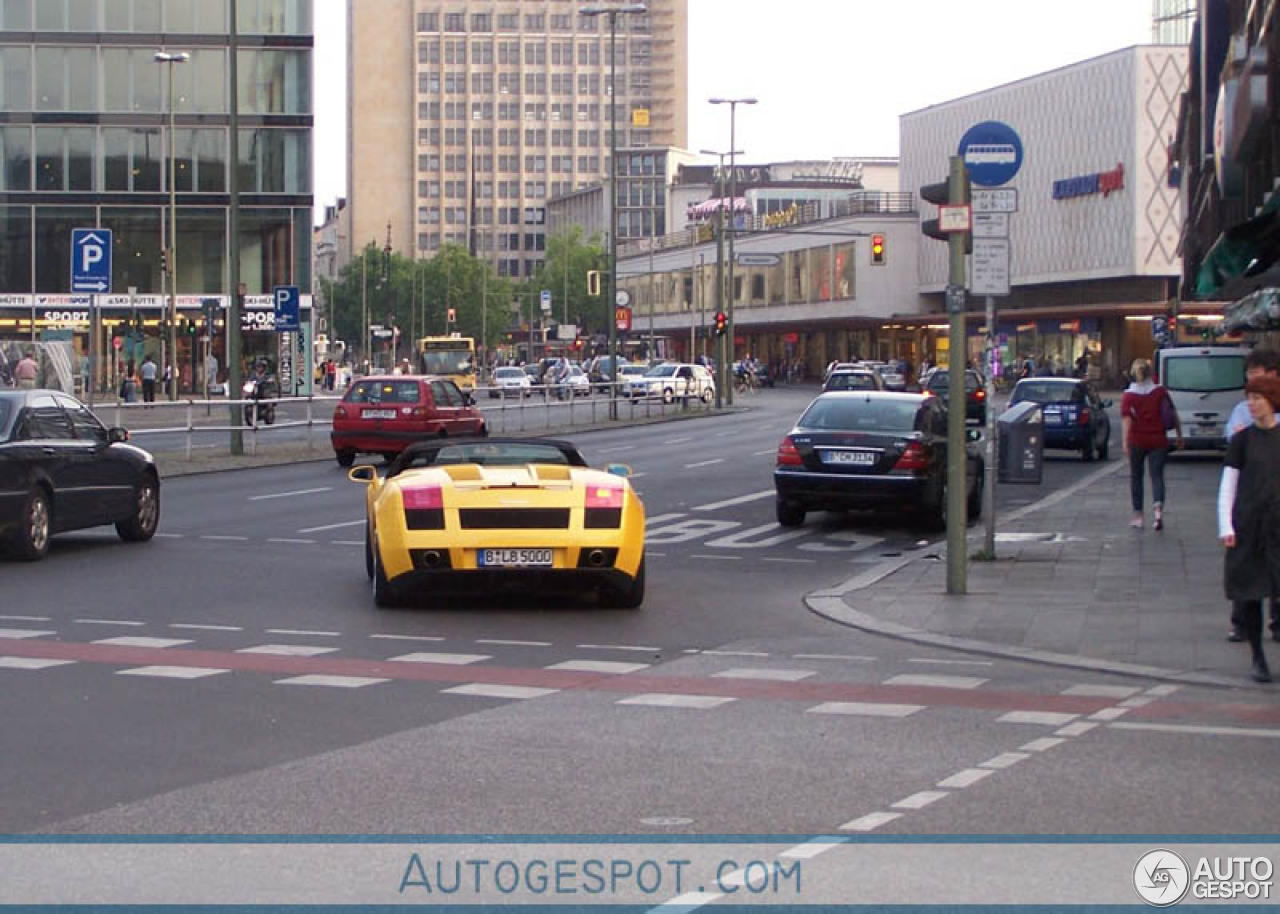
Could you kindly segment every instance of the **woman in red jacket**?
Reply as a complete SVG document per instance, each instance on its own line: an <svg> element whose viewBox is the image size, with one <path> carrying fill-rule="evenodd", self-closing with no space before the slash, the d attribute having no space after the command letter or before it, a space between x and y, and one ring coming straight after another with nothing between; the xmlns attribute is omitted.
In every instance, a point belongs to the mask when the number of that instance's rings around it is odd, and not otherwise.
<svg viewBox="0 0 1280 914"><path fill-rule="evenodd" d="M1136 359L1131 366L1132 383L1123 394L1121 405L1124 452L1130 463L1131 495L1134 514L1130 526L1140 530L1143 526L1143 464L1148 463L1152 487L1153 507L1152 528L1158 531L1163 529L1163 510L1165 498L1164 467L1169 448L1167 429L1176 429L1177 448L1184 446L1180 420L1167 391L1152 381L1152 365L1147 359Z"/></svg>

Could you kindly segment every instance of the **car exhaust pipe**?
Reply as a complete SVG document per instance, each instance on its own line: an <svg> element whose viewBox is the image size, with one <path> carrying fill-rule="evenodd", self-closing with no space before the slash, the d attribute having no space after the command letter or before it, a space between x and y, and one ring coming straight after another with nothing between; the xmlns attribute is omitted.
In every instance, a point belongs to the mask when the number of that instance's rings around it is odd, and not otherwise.
<svg viewBox="0 0 1280 914"><path fill-rule="evenodd" d="M592 549L587 556L587 560L590 567L602 567L605 563L605 555L603 551L599 549Z"/></svg>

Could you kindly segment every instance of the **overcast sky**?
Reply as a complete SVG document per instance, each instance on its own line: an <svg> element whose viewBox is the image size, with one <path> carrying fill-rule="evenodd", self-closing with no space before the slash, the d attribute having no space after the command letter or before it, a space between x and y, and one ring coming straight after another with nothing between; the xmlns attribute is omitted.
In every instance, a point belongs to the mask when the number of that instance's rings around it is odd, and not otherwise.
<svg viewBox="0 0 1280 914"><path fill-rule="evenodd" d="M751 163L842 156L892 156L898 154L898 115L1150 40L1152 0L1075 0L1053 3L1042 0L689 0L690 149L729 149L728 106L712 107L704 101L713 96L757 97L758 106L738 109L737 144ZM315 196L318 213L346 192L345 132L346 0L315 0Z"/></svg>

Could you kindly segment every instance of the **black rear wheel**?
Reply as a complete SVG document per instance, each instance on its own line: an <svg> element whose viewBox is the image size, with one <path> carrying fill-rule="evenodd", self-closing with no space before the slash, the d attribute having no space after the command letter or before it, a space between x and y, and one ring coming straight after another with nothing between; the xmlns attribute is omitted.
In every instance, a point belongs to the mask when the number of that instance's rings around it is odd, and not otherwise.
<svg viewBox="0 0 1280 914"><path fill-rule="evenodd" d="M339 466L343 468L348 468L353 465L356 455L355 451L351 450L340 450L335 453L336 460Z"/></svg>
<svg viewBox="0 0 1280 914"><path fill-rule="evenodd" d="M371 559L373 567L372 582L372 588L375 605L380 608L394 608L402 604L398 591L388 580L382 565L376 538L370 544Z"/></svg>
<svg viewBox="0 0 1280 914"><path fill-rule="evenodd" d="M611 607L616 608L632 609L640 607L643 602L645 591L645 559L642 555L636 575L629 584L616 589L611 589L606 593L602 595L602 602Z"/></svg>
<svg viewBox="0 0 1280 914"><path fill-rule="evenodd" d="M775 504L776 521L783 527L798 527L803 526L807 511L798 505L778 497Z"/></svg>

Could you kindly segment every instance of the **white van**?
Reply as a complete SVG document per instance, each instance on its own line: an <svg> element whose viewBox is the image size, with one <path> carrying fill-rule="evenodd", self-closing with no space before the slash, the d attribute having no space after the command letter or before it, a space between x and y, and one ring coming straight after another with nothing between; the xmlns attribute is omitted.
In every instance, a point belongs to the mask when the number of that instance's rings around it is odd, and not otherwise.
<svg viewBox="0 0 1280 914"><path fill-rule="evenodd" d="M1234 406L1244 397L1245 377L1245 361L1249 350L1241 347L1181 347L1156 350L1155 364L1156 380L1168 390L1181 421L1185 444L1188 449L1207 449L1224 448L1226 422ZM1171 429L1168 434L1172 443L1177 434Z"/></svg>

